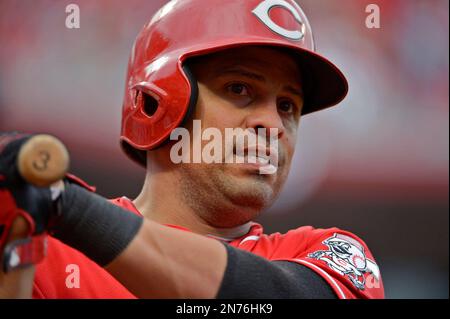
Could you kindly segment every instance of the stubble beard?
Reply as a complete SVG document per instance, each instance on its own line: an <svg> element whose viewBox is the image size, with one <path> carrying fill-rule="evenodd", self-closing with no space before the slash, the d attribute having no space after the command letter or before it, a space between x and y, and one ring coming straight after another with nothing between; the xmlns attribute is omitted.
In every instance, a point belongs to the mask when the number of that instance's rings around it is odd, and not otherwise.
<svg viewBox="0 0 450 319"><path fill-rule="evenodd" d="M182 177L180 182L182 197L188 206L200 217L213 227L226 228L235 227L246 223L257 217L262 210L270 206L273 202L277 193L273 186L266 182L267 176L256 174L248 176L236 175L228 171L229 167L228 164L210 164L204 167L204 165L186 164L181 170Z"/></svg>

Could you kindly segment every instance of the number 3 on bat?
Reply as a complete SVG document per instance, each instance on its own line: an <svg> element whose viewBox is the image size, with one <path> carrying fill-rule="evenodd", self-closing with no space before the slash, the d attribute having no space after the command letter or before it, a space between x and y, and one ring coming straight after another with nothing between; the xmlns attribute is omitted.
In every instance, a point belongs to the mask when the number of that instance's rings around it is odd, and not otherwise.
<svg viewBox="0 0 450 319"><path fill-rule="evenodd" d="M34 161L33 162L33 166L36 170L41 171L43 171L47 169L48 167L48 162L49 162L51 157L49 153L46 151L40 151L39 154L39 158Z"/></svg>

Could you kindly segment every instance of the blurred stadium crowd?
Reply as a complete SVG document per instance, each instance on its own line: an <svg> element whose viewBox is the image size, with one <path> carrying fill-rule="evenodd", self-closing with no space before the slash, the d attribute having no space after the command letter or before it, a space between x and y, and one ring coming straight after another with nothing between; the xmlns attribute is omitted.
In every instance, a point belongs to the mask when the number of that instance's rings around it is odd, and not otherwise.
<svg viewBox="0 0 450 319"><path fill-rule="evenodd" d="M302 118L298 148L291 176L279 201L260 218L268 231L283 231L302 225L321 227L336 226L353 231L366 241L380 264L388 298L448 298L448 271L449 91L449 2L445 0L297 0L308 16L314 30L318 50L342 68L350 83L350 95L339 107ZM132 199L140 189L144 171L126 159L119 149L118 140L125 74L129 51L140 28L165 1L161 0L68 0L1 0L0 8L0 129L54 133L68 144L73 160L72 171L98 187L99 193L109 197L126 195ZM65 28L65 7L72 2L78 4L81 11L81 29ZM381 9L381 29L367 29L365 6L375 2Z"/></svg>

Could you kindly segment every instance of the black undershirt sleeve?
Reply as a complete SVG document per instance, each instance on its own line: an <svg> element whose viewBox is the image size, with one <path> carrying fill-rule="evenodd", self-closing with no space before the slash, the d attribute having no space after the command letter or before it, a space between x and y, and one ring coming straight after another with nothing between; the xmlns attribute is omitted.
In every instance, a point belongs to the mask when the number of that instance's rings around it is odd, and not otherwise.
<svg viewBox="0 0 450 319"><path fill-rule="evenodd" d="M283 261L270 261L251 253L237 249L225 244L227 250L228 258L227 265L222 283L216 298L221 299L336 299L337 297L327 282L312 270L295 262Z"/></svg>

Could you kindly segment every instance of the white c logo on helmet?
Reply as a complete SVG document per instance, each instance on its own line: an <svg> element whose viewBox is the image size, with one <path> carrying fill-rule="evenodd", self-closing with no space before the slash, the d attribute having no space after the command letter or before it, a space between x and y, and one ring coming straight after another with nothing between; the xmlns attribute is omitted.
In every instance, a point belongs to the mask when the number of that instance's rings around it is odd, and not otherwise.
<svg viewBox="0 0 450 319"><path fill-rule="evenodd" d="M283 0L264 0L252 11L263 23L273 31L280 35L292 40L303 40L305 33L305 25L303 22L299 13L301 10L295 2L295 7L289 3ZM282 7L290 12L301 27L300 30L289 30L282 27L273 21L269 15L270 11L273 7Z"/></svg>

